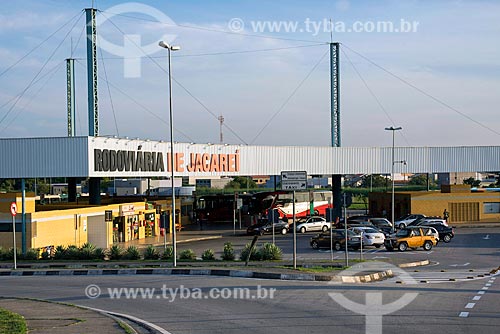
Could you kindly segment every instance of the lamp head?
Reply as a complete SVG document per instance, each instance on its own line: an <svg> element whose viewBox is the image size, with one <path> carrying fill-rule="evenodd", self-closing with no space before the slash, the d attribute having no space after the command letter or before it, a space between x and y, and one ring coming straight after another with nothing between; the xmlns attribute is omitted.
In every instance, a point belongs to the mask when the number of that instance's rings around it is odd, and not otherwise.
<svg viewBox="0 0 500 334"><path fill-rule="evenodd" d="M168 49L171 51L176 51L180 50L180 46L176 46L168 45L170 44L163 42L165 41L160 41L159 44L160 47Z"/></svg>

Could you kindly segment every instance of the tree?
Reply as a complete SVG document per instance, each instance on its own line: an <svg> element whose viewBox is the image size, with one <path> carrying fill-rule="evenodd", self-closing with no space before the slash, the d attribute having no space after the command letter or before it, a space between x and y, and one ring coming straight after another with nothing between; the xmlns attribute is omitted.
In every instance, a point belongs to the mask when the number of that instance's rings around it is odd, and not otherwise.
<svg viewBox="0 0 500 334"><path fill-rule="evenodd" d="M428 179L427 175L423 174L419 174L421 175L416 175L411 178L408 183L408 185L427 185L427 179ZM432 186L434 185L434 181L431 179L429 179L429 185Z"/></svg>
<svg viewBox="0 0 500 334"><path fill-rule="evenodd" d="M369 188L371 187L375 188L380 187L385 187L388 181L386 177L381 175L366 175L362 177L362 180L361 187L365 188Z"/></svg>
<svg viewBox="0 0 500 334"><path fill-rule="evenodd" d="M224 189L254 189L258 187L256 183L249 177L248 177L237 176L225 186Z"/></svg>
<svg viewBox="0 0 500 334"><path fill-rule="evenodd" d="M481 182L480 180L476 180L472 177L470 177L468 178L463 180L463 184L467 184L472 186L470 187L477 187L479 186Z"/></svg>

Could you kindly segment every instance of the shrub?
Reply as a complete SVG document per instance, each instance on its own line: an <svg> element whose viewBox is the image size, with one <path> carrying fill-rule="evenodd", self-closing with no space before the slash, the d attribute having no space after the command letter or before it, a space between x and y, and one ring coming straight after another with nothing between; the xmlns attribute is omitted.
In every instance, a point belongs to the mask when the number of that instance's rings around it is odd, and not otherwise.
<svg viewBox="0 0 500 334"><path fill-rule="evenodd" d="M93 245L89 243L85 243L80 249L79 252L80 253L79 255L80 259L85 260L90 260L95 259L96 255L95 253L96 247Z"/></svg>
<svg viewBox="0 0 500 334"><path fill-rule="evenodd" d="M124 252L123 248L118 245L112 245L109 252L109 256L110 260L118 260L122 258Z"/></svg>
<svg viewBox="0 0 500 334"><path fill-rule="evenodd" d="M240 256L240 260L245 261L246 261L248 255L250 251L250 248L251 244L249 243L248 242L242 250ZM260 254L256 249L256 247L254 247L250 255L250 260L255 261L259 261L260 259Z"/></svg>
<svg viewBox="0 0 500 334"><path fill-rule="evenodd" d="M158 260L160 257L160 255L156 248L152 245L148 245L144 252L144 259L147 260Z"/></svg>
<svg viewBox="0 0 500 334"><path fill-rule="evenodd" d="M73 245L69 245L64 251L63 259L70 260L78 260L82 258L81 252L80 251L77 246Z"/></svg>
<svg viewBox="0 0 500 334"><path fill-rule="evenodd" d="M202 254L202 260L206 261L210 261L215 260L215 255L214 250L210 249L206 249Z"/></svg>
<svg viewBox="0 0 500 334"><path fill-rule="evenodd" d="M260 258L263 260L281 260L282 258L282 251L279 247L274 244L270 243L265 243L259 250Z"/></svg>
<svg viewBox="0 0 500 334"><path fill-rule="evenodd" d="M108 251L105 249L100 248L96 248L94 252L94 259L100 260L104 260L108 255Z"/></svg>
<svg viewBox="0 0 500 334"><path fill-rule="evenodd" d="M186 250L181 251L179 255L179 259L184 260L196 260L196 255L193 250L189 249L186 249Z"/></svg>
<svg viewBox="0 0 500 334"><path fill-rule="evenodd" d="M54 259L59 260L64 259L65 257L65 247L61 245L58 245L55 250Z"/></svg>
<svg viewBox="0 0 500 334"><path fill-rule="evenodd" d="M161 256L161 259L164 260L169 260L173 259L173 247L171 246L167 246L163 252Z"/></svg>
<svg viewBox="0 0 500 334"><path fill-rule="evenodd" d="M40 252L36 249L28 249L25 254L20 253L20 257L19 258L23 260L38 260L38 252Z"/></svg>
<svg viewBox="0 0 500 334"><path fill-rule="evenodd" d="M140 254L139 249L135 246L132 245L127 248L123 257L124 259L131 260L136 260L140 259Z"/></svg>
<svg viewBox="0 0 500 334"><path fill-rule="evenodd" d="M233 246L231 242L226 242L224 245L222 257L223 260L228 261L232 261L236 258L235 257Z"/></svg>

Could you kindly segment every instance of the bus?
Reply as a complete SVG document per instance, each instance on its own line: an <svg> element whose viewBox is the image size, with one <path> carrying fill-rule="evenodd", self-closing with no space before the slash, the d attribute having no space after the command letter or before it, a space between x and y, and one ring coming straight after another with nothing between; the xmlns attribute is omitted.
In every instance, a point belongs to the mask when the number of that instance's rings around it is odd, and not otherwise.
<svg viewBox="0 0 500 334"><path fill-rule="evenodd" d="M248 217L263 218L267 217L271 210L278 213L279 218L284 218L288 219L293 217L293 210L292 193L284 191L269 191L250 194L225 194L203 195L197 197L195 203L195 211L198 219L202 219L207 222L233 222L235 211L235 200L240 202L241 207L238 211L238 215L237 219L248 220ZM313 215L317 215L326 216L326 209L332 206L332 191L319 190L321 191L295 192L295 214L296 218L305 217Z"/></svg>

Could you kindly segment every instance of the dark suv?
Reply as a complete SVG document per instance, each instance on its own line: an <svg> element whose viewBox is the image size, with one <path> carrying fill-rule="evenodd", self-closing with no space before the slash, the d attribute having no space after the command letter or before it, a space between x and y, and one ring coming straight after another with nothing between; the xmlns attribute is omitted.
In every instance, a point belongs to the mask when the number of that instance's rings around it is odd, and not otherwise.
<svg viewBox="0 0 500 334"><path fill-rule="evenodd" d="M345 248L345 229L333 229L331 232L333 238L331 243L330 231L321 233L310 239L310 244L313 249L328 248L332 245L334 250L339 251ZM355 249L359 249L361 244L361 237L350 230L347 230L347 244L348 248Z"/></svg>

